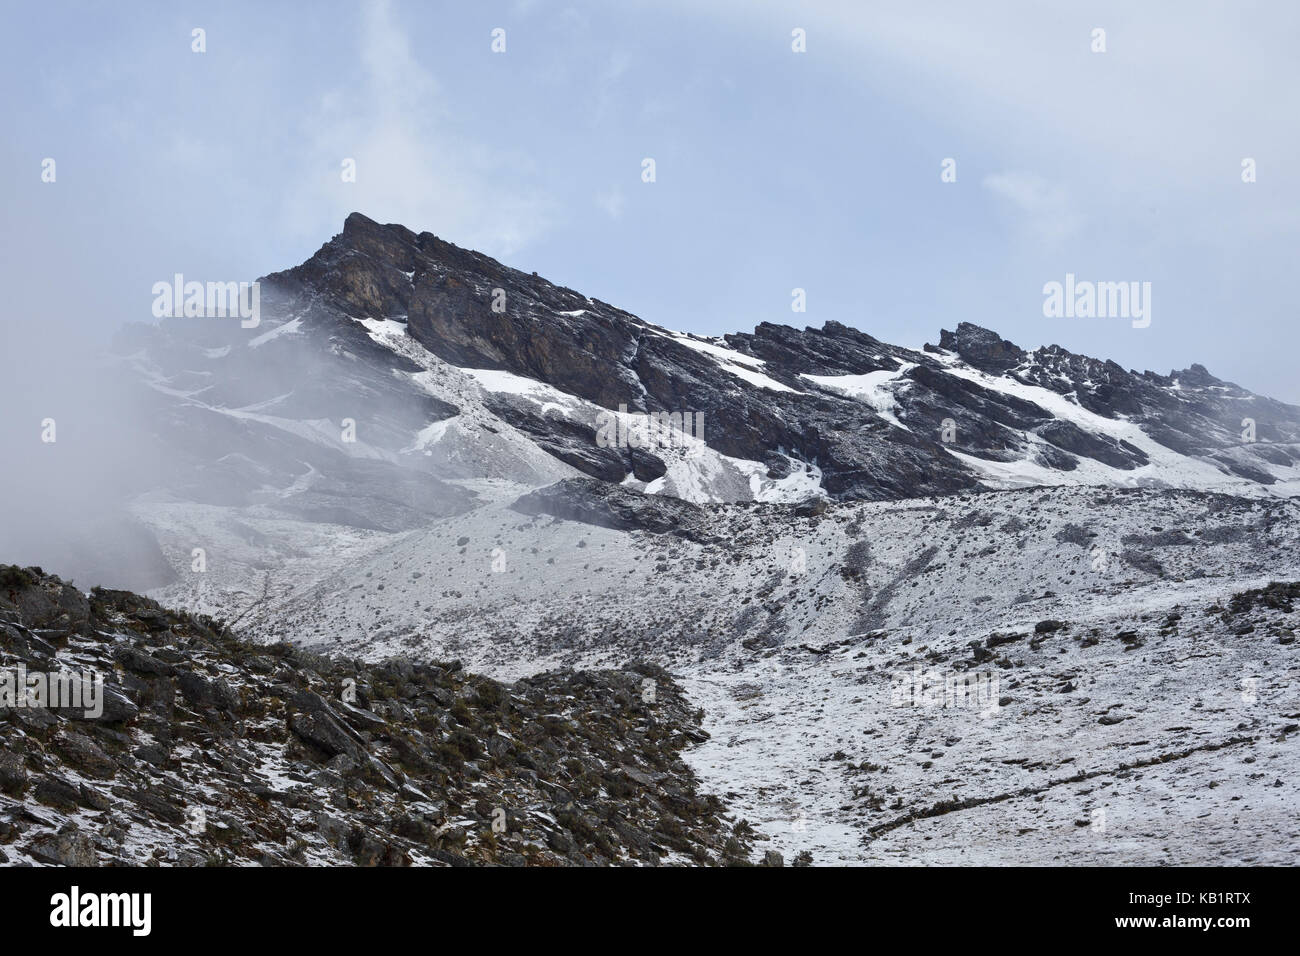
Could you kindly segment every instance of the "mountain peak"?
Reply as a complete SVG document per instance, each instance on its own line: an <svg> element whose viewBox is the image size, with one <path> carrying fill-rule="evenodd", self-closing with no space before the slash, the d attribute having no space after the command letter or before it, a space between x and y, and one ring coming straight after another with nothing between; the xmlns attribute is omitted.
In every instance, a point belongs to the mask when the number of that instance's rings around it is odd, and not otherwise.
<svg viewBox="0 0 1300 956"><path fill-rule="evenodd" d="M955 332L941 330L940 347L956 354L971 365L984 371L1000 373L1015 367L1026 359L1026 353L1012 342L1003 338L993 331L969 322L959 322Z"/></svg>
<svg viewBox="0 0 1300 956"><path fill-rule="evenodd" d="M394 240L406 243L417 244L423 235L433 239L432 234L426 233L419 235L401 223L390 223L382 224L355 210L347 216L344 222L343 231L336 237L353 242L371 240Z"/></svg>
<svg viewBox="0 0 1300 956"><path fill-rule="evenodd" d="M485 389L479 398L488 435L510 432L534 454L549 455L540 472L567 467L594 478L699 501L745 499L796 500L814 491L837 499L893 499L1031 484L1082 483L1208 487L1287 480L1300 460L1285 446L1300 441L1300 415L1242 390L1226 390L1200 365L1169 377L1138 373L1052 345L1029 352L989 328L964 320L920 352L891 345L833 319L818 328L769 323L718 338L684 335L434 236L352 212L336 235L303 264L278 275L268 314L311 334L280 336L280 345L255 352L269 359L297 343L317 341L348 356L367 355L374 372L362 378L349 366L338 374L358 394L385 394L415 371L425 376L409 385L414 409L436 396L442 410L466 407L466 392L432 380L463 375ZM689 413L708 419L694 458L681 448L655 449L607 446L594 435L600 417L617 408L620 414ZM403 461L414 447L427 453L429 419L412 428L405 413L389 412L390 452ZM1255 419L1264 449L1238 448L1242 417ZM203 368L207 357L189 360L184 369ZM340 416L302 412L311 421Z"/></svg>
<svg viewBox="0 0 1300 956"><path fill-rule="evenodd" d="M376 221L371 219L360 212L354 211L347 216L344 223L343 235L349 235L356 232L373 228L379 225Z"/></svg>

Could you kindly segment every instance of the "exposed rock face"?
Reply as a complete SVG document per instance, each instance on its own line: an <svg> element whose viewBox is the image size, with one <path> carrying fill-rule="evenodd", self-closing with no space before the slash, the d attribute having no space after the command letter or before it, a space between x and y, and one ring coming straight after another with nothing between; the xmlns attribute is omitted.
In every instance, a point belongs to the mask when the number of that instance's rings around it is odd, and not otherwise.
<svg viewBox="0 0 1300 956"><path fill-rule="evenodd" d="M973 486L961 465L905 432L880 440L885 431L873 410L829 392L809 393L797 373L863 372L900 366L898 360L865 357L862 350L889 348L847 327L833 326L829 335L764 325L756 332L773 336L760 342L730 341L788 391L752 387L722 370L707 351L619 309L447 243L427 233L417 235L399 226L380 226L354 213L341 233L302 266L267 278L298 294L322 289L345 310L406 321L410 336L440 358L456 366L500 370L548 384L608 410L624 405L634 411L708 411L707 444L727 456L758 462L781 450L821 467L831 490L849 497L893 497L905 493L935 493ZM551 440L557 426L499 399L490 406L514 425L539 437L548 451L587 474L607 480L622 480L635 463L594 449L594 422L585 422L585 441ZM791 355L781 339L787 333L824 340ZM780 355L780 367L768 354Z"/></svg>
<svg viewBox="0 0 1300 956"><path fill-rule="evenodd" d="M969 364L984 371L999 374L1019 366L1027 357L1023 350L991 331L963 321L958 326L956 332L941 331L940 347L947 351L954 352Z"/></svg>
<svg viewBox="0 0 1300 956"><path fill-rule="evenodd" d="M725 346L758 362L765 376L793 391L745 386L684 337L672 336L621 310L437 239L352 214L340 234L304 265L277 276L304 289L323 290L363 314L404 319L414 340L455 365L504 370L555 386L603 407L645 410L707 409L714 426L705 441L727 455L759 462L779 449L820 466L827 491L840 498L885 498L958 491L973 486L972 475L947 453L948 447L998 461L1030 454L1023 433L1042 439L1037 455L1048 468L1073 470L1081 456L1126 471L1149 463L1142 450L1080 429L1037 403L960 379L932 356L890 346L840 323L801 330L764 323L751 334L726 335ZM1164 376L1135 373L1052 346L1030 353L986 329L965 322L941 334L939 348L979 371L1075 398L1081 407L1107 418L1132 416L1158 440L1181 453L1218 455L1223 468L1249 480L1272 480L1233 452L1242 417L1253 412L1261 440L1292 444L1300 437L1300 416L1295 408L1260 398L1212 377L1202 366ZM802 378L862 375L898 371L891 390L905 428L889 427L873 407ZM580 460L565 459L588 474L608 480L619 464ZM956 439L949 447L939 440L944 419L956 421ZM500 295L500 312L492 308L494 294ZM1281 452L1294 464L1294 448Z"/></svg>
<svg viewBox="0 0 1300 956"><path fill-rule="evenodd" d="M156 864L573 865L748 862L751 834L746 824L725 824L719 799L702 793L679 754L705 738L696 712L665 670L645 663L614 671L544 673L509 685L465 673L458 664L397 661L369 665L245 642L218 620L171 611L129 592L96 589L89 597L40 570L0 566L0 671L50 674L62 668L102 675L108 695L102 714L24 704L0 705L0 859L75 866Z"/></svg>
<svg viewBox="0 0 1300 956"><path fill-rule="evenodd" d="M680 334L438 238L353 213L340 232L302 265L265 277L259 329L211 320L176 320L123 338L123 347L165 393L153 410L175 468L159 476L160 485L193 500L264 505L298 518L379 530L405 529L472 506L470 495L434 480L499 477L538 487L578 473L698 500L799 500L815 489L835 499L888 500L1015 484L1066 482L1196 487L1293 480L1300 457L1300 410L1220 381L1200 366L1167 375L1140 373L1051 346L1029 351L965 321L920 352L892 346L838 322L803 330L770 324L715 340ZM603 445L596 440L598 416L623 405L632 413L703 412L707 466L694 451L678 463L655 449ZM355 442L339 438L344 420L355 422ZM1168 451L1187 457L1187 467L1171 465ZM1253 439L1242 440L1245 419L1253 421Z"/></svg>
<svg viewBox="0 0 1300 956"><path fill-rule="evenodd" d="M718 540L705 530L706 520L701 508L676 499L641 494L618 486L589 479L568 479L520 497L513 505L515 510L531 515L548 515L564 520L572 520L618 530L639 530L657 534L670 534L701 542L712 542Z"/></svg>

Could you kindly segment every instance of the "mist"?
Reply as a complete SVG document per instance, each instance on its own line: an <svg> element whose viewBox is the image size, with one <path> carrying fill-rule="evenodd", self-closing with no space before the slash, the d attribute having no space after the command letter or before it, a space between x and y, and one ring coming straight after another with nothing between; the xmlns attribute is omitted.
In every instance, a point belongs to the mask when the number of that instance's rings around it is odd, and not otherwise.
<svg viewBox="0 0 1300 956"><path fill-rule="evenodd" d="M38 322L7 321L4 326L5 370L0 379L0 406L6 410L0 423L0 443L5 451L0 487L5 505L0 511L0 561L43 567L81 586L154 587L167 582L172 574L148 531L128 514L129 501L149 488L158 472L162 451L142 411L140 384L131 380L124 363L78 333L79 325L46 313Z"/></svg>

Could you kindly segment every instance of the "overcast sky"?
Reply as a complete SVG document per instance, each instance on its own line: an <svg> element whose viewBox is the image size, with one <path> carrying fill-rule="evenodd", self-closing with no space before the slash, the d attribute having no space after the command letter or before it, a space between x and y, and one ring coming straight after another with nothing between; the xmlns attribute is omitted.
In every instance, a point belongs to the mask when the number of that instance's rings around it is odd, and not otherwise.
<svg viewBox="0 0 1300 956"><path fill-rule="evenodd" d="M150 321L151 285L178 272L197 280L245 280L301 262L340 228L349 211L431 232L674 328L711 334L750 329L761 320L815 326L833 318L895 343L918 346L964 319L989 326L1027 348L1050 342L1160 373L1196 362L1251 389L1300 403L1294 272L1300 236L1299 4L1284 2L766 2L745 0L623 2L22 4L6 0L0 44L0 195L7 365L25 348L104 338L124 320ZM1152 282L1151 326L1136 330L1124 319L1044 318L1043 283L1079 279ZM791 313L792 288L806 289L807 313ZM206 53L191 52L193 28L206 30ZM940 181L944 159L956 159L957 182ZM357 182L341 181L343 159L356 159ZM1256 161L1257 182L1242 182L1242 159ZM43 159L55 159L56 182L41 182ZM641 181L644 158L656 160L656 182ZM791 50L794 29L806 30L806 53ZM491 52L496 27L505 29L506 52ZM1105 53L1092 52L1096 27L1105 30Z"/></svg>

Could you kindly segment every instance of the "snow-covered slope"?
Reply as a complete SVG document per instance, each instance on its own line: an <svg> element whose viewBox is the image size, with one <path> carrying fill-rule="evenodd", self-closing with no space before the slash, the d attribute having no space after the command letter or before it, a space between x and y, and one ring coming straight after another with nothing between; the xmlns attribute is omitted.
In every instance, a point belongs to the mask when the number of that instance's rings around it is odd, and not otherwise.
<svg viewBox="0 0 1300 956"><path fill-rule="evenodd" d="M504 680L559 667L621 668L635 658L666 665L703 709L711 740L685 754L699 775L788 856L807 849L821 862L1295 862L1294 738L1300 716L1289 586L1255 595L1272 581L1300 581L1300 410L1220 381L1199 365L1161 376L1047 346L1028 351L965 322L919 351L889 345L839 323L801 330L771 324L713 340L673 331L441 240L356 216L306 264L266 278L262 327L171 321L125 338L122 352L145 382L163 466L133 504L176 576L153 594L166 603L221 615L254 636L362 658L452 659ZM642 429L658 413L702 415L703 425L661 444L601 440ZM944 687L973 682L979 707L944 705ZM939 702L911 690L939 686Z"/></svg>
<svg viewBox="0 0 1300 956"><path fill-rule="evenodd" d="M896 499L990 488L1060 484L1187 488L1290 495L1300 486L1300 410L1218 380L1199 365L1167 376L1133 372L1052 346L1029 352L965 322L919 351L892 346L839 323L801 330L764 323L751 332L712 339L676 332L439 239L352 215L343 230L302 266L264 278L262 320L256 329L218 320L177 319L123 336L121 348L153 397L140 412L156 427L170 457L153 490L189 500L239 499L293 515L405 531L467 503L449 491L434 505L409 491L412 482L494 479L534 488L578 474L695 502ZM601 422L630 425L660 413L693 416L696 426L640 447L601 441ZM375 488L385 484L396 500L376 501ZM349 507L340 502L359 496L375 507Z"/></svg>
<svg viewBox="0 0 1300 956"><path fill-rule="evenodd" d="M693 767L787 856L808 849L820 862L1198 862L1293 861L1299 849L1294 788L1273 786L1299 770L1290 737L1300 708L1292 615L1262 602L1243 610L1233 596L1277 579L1300 580L1300 527L1296 502L1180 491L1056 488L881 503L845 503L801 516L786 507L755 504L683 511L677 523L685 537L519 513L504 497L425 529L344 547L326 565L306 560L268 573L265 595L225 596L251 632L366 658L457 658L502 680L559 666L604 667L639 658L667 665L704 709L711 740L687 755ZM930 687L973 680L977 697L968 707L899 695L900 681L919 677ZM176 588L167 599L192 604L197 593ZM177 534L177 541L206 533L198 524Z"/></svg>

